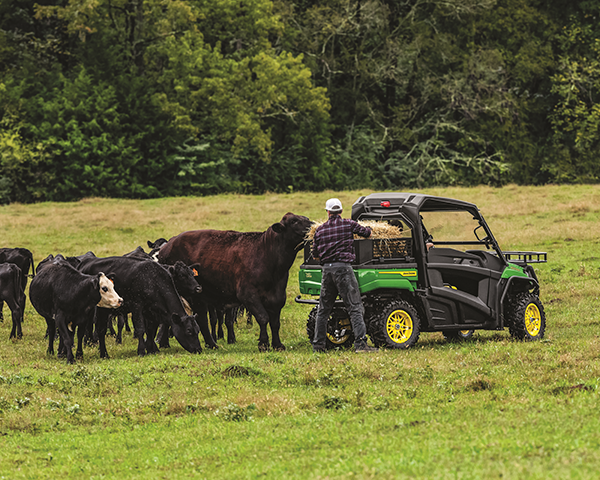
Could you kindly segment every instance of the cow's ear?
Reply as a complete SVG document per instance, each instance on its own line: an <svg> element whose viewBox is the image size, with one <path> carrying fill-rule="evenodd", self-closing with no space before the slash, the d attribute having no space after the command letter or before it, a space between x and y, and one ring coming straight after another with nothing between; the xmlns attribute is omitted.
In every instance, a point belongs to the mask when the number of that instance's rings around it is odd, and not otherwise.
<svg viewBox="0 0 600 480"><path fill-rule="evenodd" d="M173 313L172 316L172 321L174 325L181 325L182 323L180 316L176 313Z"/></svg>
<svg viewBox="0 0 600 480"><path fill-rule="evenodd" d="M283 224L279 222L280 223L274 223L271 227L274 232L278 234L280 234L284 232L286 228Z"/></svg>
<svg viewBox="0 0 600 480"><path fill-rule="evenodd" d="M116 277L114 273L109 273L109 274L105 276L114 284L114 281Z"/></svg>

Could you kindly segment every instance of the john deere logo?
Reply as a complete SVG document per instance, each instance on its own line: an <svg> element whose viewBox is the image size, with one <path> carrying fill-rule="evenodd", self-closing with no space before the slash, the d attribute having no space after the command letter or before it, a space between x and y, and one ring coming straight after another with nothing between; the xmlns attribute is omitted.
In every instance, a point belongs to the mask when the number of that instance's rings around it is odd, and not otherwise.
<svg viewBox="0 0 600 480"><path fill-rule="evenodd" d="M405 277L416 277L417 275L417 271L415 270L409 270L405 271L379 271L378 273L381 275L399 275Z"/></svg>
<svg viewBox="0 0 600 480"><path fill-rule="evenodd" d="M306 278L312 278L312 273L306 273Z"/></svg>

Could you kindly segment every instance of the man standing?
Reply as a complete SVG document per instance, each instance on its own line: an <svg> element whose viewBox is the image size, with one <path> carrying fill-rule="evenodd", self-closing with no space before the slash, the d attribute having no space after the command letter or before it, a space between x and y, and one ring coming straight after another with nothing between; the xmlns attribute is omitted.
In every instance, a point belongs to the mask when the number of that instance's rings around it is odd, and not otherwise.
<svg viewBox="0 0 600 480"><path fill-rule="evenodd" d="M313 351L318 352L325 352L327 322L333 308L338 292L342 299L349 314L355 339L355 352L372 352L378 350L366 344L366 329L363 317L364 311L357 281L351 265L355 258L353 247L353 233L366 238L371 235L371 229L360 225L354 220L341 218L342 204L338 198L327 199L325 208L329 215L329 220L317 228L313 241L313 257L319 260L322 266L322 278L319 305L316 320L315 335L313 341Z"/></svg>

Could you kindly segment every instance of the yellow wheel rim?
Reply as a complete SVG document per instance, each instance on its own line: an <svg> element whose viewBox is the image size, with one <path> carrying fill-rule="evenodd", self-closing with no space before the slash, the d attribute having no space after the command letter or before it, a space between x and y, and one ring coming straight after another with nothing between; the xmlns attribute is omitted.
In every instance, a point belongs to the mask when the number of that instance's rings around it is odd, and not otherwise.
<svg viewBox="0 0 600 480"><path fill-rule="evenodd" d="M342 336L338 336L327 333L327 337L333 344L340 345L345 343L349 339L350 335L351 323L349 318L346 318L339 321L339 326L341 329L345 329L347 333Z"/></svg>
<svg viewBox="0 0 600 480"><path fill-rule="evenodd" d="M525 313L525 327L528 333L531 337L535 337L540 333L541 327L541 314L539 308L533 302L527 305Z"/></svg>
<svg viewBox="0 0 600 480"><path fill-rule="evenodd" d="M467 336L473 331L471 330L460 330L460 332L463 336Z"/></svg>
<svg viewBox="0 0 600 480"><path fill-rule="evenodd" d="M400 344L404 343L409 340L413 332L413 322L411 317L405 310L394 310L388 317L386 323L386 330L389 337L393 342Z"/></svg>

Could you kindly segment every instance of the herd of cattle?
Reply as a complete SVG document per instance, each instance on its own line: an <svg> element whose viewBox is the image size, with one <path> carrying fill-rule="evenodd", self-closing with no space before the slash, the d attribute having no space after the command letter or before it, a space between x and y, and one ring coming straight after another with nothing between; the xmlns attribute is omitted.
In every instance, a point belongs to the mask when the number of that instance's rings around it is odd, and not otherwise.
<svg viewBox="0 0 600 480"><path fill-rule="evenodd" d="M286 302L286 289L289 271L312 223L307 217L287 213L280 222L273 224L265 232L245 232L210 230L186 231L168 240L147 241L151 251L147 254L142 247L122 256L99 258L91 252L78 256L49 255L34 268L32 252L24 248L0 248L0 321L4 302L9 306L12 316L11 338L22 338L22 323L26 300L25 291L28 277L32 278L29 290L30 303L47 322L48 354L54 354L55 331L59 339L58 355L66 357L69 363L76 361L72 351L77 331L77 358L82 358L84 337L97 338L101 358L108 358L105 337L114 316L118 318L118 340L130 314L138 344L137 355L157 352L156 339L161 347L167 347L171 334L190 353L202 352L199 336L201 332L207 348L216 348L217 319L232 318L231 312L242 305L255 318L260 327L259 350L264 351L269 348L268 324L271 330L272 349L285 350L279 335L281 310ZM229 344L235 341L232 322L226 322Z"/></svg>

